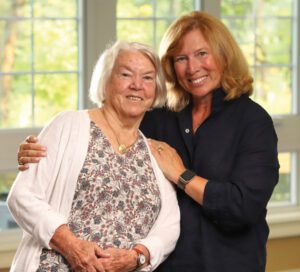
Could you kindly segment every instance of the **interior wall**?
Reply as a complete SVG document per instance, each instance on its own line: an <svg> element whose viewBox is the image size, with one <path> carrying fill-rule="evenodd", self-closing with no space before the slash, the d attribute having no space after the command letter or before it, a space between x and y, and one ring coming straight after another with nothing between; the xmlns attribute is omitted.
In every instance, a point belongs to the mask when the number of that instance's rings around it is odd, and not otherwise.
<svg viewBox="0 0 300 272"><path fill-rule="evenodd" d="M300 236L295 237L276 239L272 239L268 241L267 246L267 266L266 271L269 272L282 271L295 270L300 271Z"/></svg>

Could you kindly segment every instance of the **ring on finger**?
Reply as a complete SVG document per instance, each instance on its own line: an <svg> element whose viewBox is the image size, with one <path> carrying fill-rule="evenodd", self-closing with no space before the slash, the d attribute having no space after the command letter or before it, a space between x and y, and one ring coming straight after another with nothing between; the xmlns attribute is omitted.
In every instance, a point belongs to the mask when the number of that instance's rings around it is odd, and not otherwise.
<svg viewBox="0 0 300 272"><path fill-rule="evenodd" d="M163 150L164 150L162 146L158 146L157 150L160 155Z"/></svg>

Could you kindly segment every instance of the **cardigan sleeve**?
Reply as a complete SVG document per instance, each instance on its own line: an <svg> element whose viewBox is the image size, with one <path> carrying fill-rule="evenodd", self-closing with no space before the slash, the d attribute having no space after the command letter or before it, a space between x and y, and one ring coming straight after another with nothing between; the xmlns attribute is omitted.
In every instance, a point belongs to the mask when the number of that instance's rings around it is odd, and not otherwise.
<svg viewBox="0 0 300 272"><path fill-rule="evenodd" d="M10 191L7 202L9 209L16 221L21 227L26 232L33 236L42 246L49 248L49 243L56 229L61 225L67 223L67 213L59 212L62 201L66 197L61 189L66 185L62 184L57 181L57 176L63 160L67 143L69 140L70 128L74 122L72 119L75 113L63 112L56 116L41 132L38 137L40 143L47 146L47 157L42 159L39 164L32 164L29 170L19 173Z"/></svg>
<svg viewBox="0 0 300 272"><path fill-rule="evenodd" d="M157 219L147 236L143 239L137 242L146 246L150 253L150 259L151 271L155 270L159 264L163 262L174 249L180 233L180 213L175 189L171 183L166 179L161 171L158 166L153 156L151 155L151 157L153 168L159 183L160 190L162 202L161 209Z"/></svg>

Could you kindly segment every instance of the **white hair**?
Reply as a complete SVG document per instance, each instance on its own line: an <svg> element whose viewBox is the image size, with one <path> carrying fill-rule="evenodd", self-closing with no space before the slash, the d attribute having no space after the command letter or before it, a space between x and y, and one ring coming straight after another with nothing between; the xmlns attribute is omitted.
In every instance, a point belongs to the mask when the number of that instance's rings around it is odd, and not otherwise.
<svg viewBox="0 0 300 272"><path fill-rule="evenodd" d="M152 107L160 107L164 105L166 100L166 87L165 80L163 72L160 61L158 56L150 46L143 44L135 42L117 41L108 47L100 56L94 68L91 80L89 93L91 101L96 103L100 108L105 100L105 94L107 85L112 73L115 64L120 52L123 51L139 51L151 61L155 68L156 72L156 89L155 98Z"/></svg>

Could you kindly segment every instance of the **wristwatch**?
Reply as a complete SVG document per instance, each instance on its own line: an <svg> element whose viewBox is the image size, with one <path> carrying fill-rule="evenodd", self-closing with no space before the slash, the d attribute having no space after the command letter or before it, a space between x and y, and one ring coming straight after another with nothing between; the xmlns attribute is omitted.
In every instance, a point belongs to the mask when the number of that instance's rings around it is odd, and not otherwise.
<svg viewBox="0 0 300 272"><path fill-rule="evenodd" d="M136 269L142 266L146 263L146 257L143 252L139 249L135 247L134 247L131 249L137 252L137 264Z"/></svg>
<svg viewBox="0 0 300 272"><path fill-rule="evenodd" d="M197 175L192 171L187 169L187 170L184 171L179 177L177 185L180 189L185 190L185 186Z"/></svg>

